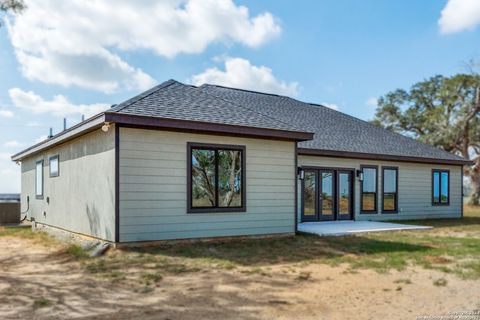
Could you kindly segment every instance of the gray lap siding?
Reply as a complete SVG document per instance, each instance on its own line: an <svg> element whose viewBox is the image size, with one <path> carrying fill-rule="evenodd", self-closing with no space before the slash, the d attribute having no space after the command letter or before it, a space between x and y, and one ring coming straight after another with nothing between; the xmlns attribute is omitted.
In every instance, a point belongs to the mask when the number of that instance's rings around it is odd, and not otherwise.
<svg viewBox="0 0 480 320"><path fill-rule="evenodd" d="M119 190L120 242L180 239L192 238L291 233L295 230L294 216L295 198L295 142L217 136L210 135L127 128L120 128L119 159ZM237 145L246 147L246 212L227 212L187 213L187 142Z"/></svg>

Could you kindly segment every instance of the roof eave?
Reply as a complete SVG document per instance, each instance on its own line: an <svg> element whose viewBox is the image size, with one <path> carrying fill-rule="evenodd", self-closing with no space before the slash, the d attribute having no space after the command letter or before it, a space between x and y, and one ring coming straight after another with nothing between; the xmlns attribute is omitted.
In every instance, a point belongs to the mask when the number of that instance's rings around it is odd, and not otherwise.
<svg viewBox="0 0 480 320"><path fill-rule="evenodd" d="M383 160L403 162L425 163L436 164L461 165L471 165L474 163L472 161L464 159L455 160L453 159L443 159L423 157L402 156L396 155L374 154L370 153L350 152L346 151L324 150L320 149L298 148L296 152L300 155L307 155L322 156L331 157L350 158L370 160Z"/></svg>
<svg viewBox="0 0 480 320"><path fill-rule="evenodd" d="M100 113L86 120L59 133L54 136L32 146L16 154L11 157L12 161L20 161L25 158L29 156L33 155L46 149L85 134L94 130L102 126L105 121L104 113Z"/></svg>
<svg viewBox="0 0 480 320"><path fill-rule="evenodd" d="M126 126L154 129L184 131L228 135L241 136L281 140L300 141L313 140L314 133L309 132L293 131L253 127L207 122L175 119L136 115L114 112L105 112L105 121L116 123Z"/></svg>

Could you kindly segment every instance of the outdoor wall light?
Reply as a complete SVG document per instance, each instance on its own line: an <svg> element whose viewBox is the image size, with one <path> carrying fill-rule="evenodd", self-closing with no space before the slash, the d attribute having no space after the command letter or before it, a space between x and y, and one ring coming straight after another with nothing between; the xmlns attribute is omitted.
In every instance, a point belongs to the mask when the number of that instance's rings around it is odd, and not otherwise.
<svg viewBox="0 0 480 320"><path fill-rule="evenodd" d="M363 171L359 170L356 170L356 175L359 180L359 181L363 181Z"/></svg>
<svg viewBox="0 0 480 320"><path fill-rule="evenodd" d="M299 178L301 179L299 180L304 180L305 176L305 172L302 168L298 168L297 170Z"/></svg>
<svg viewBox="0 0 480 320"><path fill-rule="evenodd" d="M101 127L103 128L101 128L103 132L108 132L109 128L110 128L110 124L109 122L105 122L105 124Z"/></svg>

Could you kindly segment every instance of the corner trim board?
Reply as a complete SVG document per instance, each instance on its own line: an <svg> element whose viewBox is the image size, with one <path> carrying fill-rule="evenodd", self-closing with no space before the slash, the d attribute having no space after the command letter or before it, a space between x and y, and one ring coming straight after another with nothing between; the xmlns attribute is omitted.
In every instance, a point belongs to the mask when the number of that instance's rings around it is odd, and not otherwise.
<svg viewBox="0 0 480 320"><path fill-rule="evenodd" d="M116 243L120 242L120 203L120 188L119 184L120 174L120 158L119 156L120 152L119 147L120 149L120 127L117 123L115 126L115 241Z"/></svg>

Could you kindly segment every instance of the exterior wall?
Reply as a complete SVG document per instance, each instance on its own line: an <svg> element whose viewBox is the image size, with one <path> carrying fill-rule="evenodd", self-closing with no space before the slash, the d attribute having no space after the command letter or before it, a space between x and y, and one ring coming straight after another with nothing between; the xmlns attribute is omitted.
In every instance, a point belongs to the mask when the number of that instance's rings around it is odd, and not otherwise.
<svg viewBox="0 0 480 320"><path fill-rule="evenodd" d="M22 161L22 182L21 205L23 211L27 209L27 195L30 199L30 207L27 216L34 218L37 222L79 233L111 241L114 241L115 233L115 131L113 127L106 133L99 129L95 131L58 146L53 147ZM35 163L40 160L44 160L44 194L43 199L36 199L35 192ZM60 160L58 177L49 177L49 158L58 154Z"/></svg>
<svg viewBox="0 0 480 320"><path fill-rule="evenodd" d="M454 218L462 216L462 167L453 165L443 165L386 161L380 161L329 157L311 156L299 155L298 160L298 166L309 166L347 168L353 168L359 170L361 165L378 165L378 189L377 202L378 213L374 214L360 214L360 181L355 177L354 196L355 220L384 220L407 219L446 218ZM398 213L381 214L382 178L381 166L394 166L398 167ZM450 206L432 206L432 169L446 169L450 170ZM300 222L301 206L301 186L298 182L298 218Z"/></svg>
<svg viewBox="0 0 480 320"><path fill-rule="evenodd" d="M120 204L120 242L248 235L257 235L281 233L293 233L295 229L294 215L295 183L295 146L294 142L253 139L126 128L120 127ZM219 144L242 145L246 147L246 212L216 213L187 213L187 142L193 142Z"/></svg>

